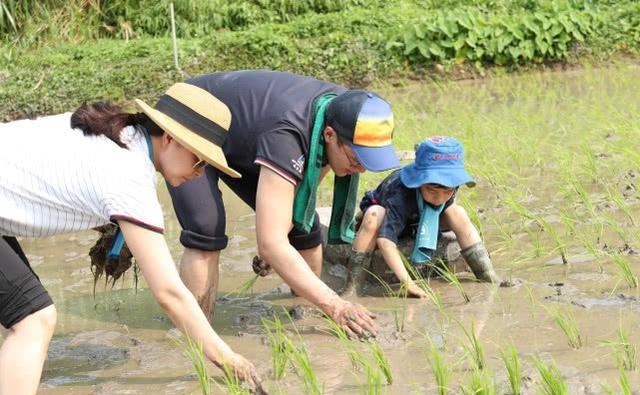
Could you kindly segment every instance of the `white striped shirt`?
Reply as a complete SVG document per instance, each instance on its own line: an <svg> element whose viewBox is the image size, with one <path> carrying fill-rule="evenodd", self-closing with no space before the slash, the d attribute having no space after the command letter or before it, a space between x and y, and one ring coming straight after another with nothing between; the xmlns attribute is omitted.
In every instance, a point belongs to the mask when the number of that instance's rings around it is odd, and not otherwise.
<svg viewBox="0 0 640 395"><path fill-rule="evenodd" d="M122 130L121 139L129 148L122 148L104 136L84 136L80 130L73 130L70 126L70 113L36 119L0 124L0 235L13 236L38 237L87 229L119 220L126 220L158 232L163 232L163 217L156 191L156 171L150 158L146 138L131 126Z"/></svg>

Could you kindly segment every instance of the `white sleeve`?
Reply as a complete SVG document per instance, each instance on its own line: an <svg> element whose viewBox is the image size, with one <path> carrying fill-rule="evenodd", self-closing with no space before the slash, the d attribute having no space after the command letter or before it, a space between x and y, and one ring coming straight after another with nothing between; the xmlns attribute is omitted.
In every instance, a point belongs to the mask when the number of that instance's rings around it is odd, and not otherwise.
<svg viewBox="0 0 640 395"><path fill-rule="evenodd" d="M127 165L121 164L116 167L123 170L113 178L105 192L104 197L105 211L110 221L114 222L124 220L159 233L164 233L164 220L161 207L157 196L155 170L146 163L137 158Z"/></svg>

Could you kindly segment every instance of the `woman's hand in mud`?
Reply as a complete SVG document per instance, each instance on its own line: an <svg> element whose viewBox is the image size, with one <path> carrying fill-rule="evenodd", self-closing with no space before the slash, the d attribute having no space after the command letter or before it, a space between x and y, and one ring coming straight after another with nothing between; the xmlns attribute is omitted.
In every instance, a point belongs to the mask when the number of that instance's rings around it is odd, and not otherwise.
<svg viewBox="0 0 640 395"><path fill-rule="evenodd" d="M378 328L374 321L373 321L377 316L360 304L356 304L346 301L340 301L333 310L331 317L337 324L341 326L350 338L368 338L376 336Z"/></svg>
<svg viewBox="0 0 640 395"><path fill-rule="evenodd" d="M273 268L265 261L260 257L256 255L253 259L252 264L252 268L254 272L254 273L258 274L263 277L267 276L273 272Z"/></svg>
<svg viewBox="0 0 640 395"><path fill-rule="evenodd" d="M262 385L262 379L254 365L248 360L239 354L232 352L232 353L223 357L223 361L222 368L227 375L232 374L238 379L244 381L248 384L251 393L256 394L267 394Z"/></svg>

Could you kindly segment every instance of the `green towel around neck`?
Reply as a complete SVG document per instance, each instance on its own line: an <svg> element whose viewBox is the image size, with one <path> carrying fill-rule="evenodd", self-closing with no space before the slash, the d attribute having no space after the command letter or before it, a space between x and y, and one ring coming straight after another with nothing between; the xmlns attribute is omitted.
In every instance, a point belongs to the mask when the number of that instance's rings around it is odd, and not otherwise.
<svg viewBox="0 0 640 395"><path fill-rule="evenodd" d="M420 218L416 234L415 245L411 257L411 263L415 265L423 265L431 261L432 255L437 246L437 242L439 233L439 217L444 207L444 203L436 207L430 205L425 203L419 188L416 191L416 196Z"/></svg>
<svg viewBox="0 0 640 395"><path fill-rule="evenodd" d="M328 93L319 97L314 101L313 108L314 119L310 141L310 151L308 157L306 170L295 196L293 210L293 223L296 228L308 233L313 225L316 206L316 200L325 148L322 134L325 124L325 112L328 104L337 95L333 93ZM328 234L328 244L350 244L355 237L355 212L359 174L355 174L341 177L336 176L334 180L334 192L331 217Z"/></svg>

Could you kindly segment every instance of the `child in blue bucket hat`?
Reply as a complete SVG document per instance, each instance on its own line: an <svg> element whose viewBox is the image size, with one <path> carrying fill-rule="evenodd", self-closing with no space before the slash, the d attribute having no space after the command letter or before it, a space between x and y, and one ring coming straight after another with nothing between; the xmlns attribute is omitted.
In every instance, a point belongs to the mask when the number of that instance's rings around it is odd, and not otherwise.
<svg viewBox="0 0 640 395"><path fill-rule="evenodd" d="M376 247L380 249L385 261L400 281L407 284L409 296L424 298L428 296L410 278L397 248L398 239L415 229L415 246L411 255L411 263L416 266L430 264L431 256L436 247L440 229L451 229L455 234L462 250L461 254L478 280L498 284L500 280L494 270L488 253L475 227L463 207L455 203L455 197L460 185L475 186L475 182L464 167L464 153L462 145L450 136L433 136L419 144L414 162L392 173L373 191L366 192L360 204L363 217L347 263L350 273L342 293L352 294L359 282L362 272L370 266L372 253Z"/></svg>

